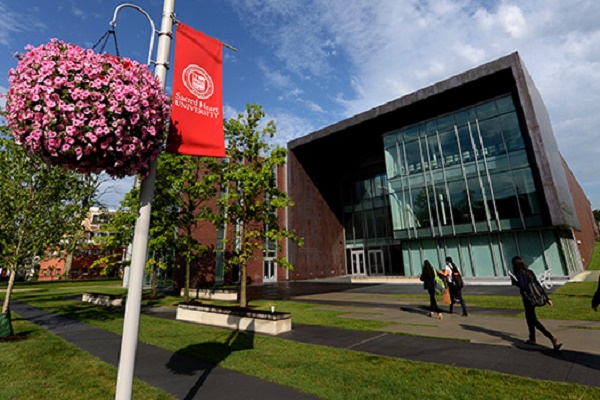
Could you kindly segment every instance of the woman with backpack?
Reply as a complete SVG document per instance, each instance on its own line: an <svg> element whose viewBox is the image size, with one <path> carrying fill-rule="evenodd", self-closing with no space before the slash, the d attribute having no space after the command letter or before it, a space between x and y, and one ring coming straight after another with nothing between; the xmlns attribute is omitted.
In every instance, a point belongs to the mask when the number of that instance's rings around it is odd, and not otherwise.
<svg viewBox="0 0 600 400"><path fill-rule="evenodd" d="M456 265L453 261L451 257L446 257L446 265L445 269L449 284L450 291L451 301L449 309L449 313L452 314L455 300L460 302L462 310L462 316L468 316L467 308L462 296L462 289L464 284L462 278L460 271Z"/></svg>
<svg viewBox="0 0 600 400"><path fill-rule="evenodd" d="M535 307L547 304L551 307L554 305L538 281L534 272L530 270L524 260L519 256L515 256L512 260L513 271L514 275L511 275L511 283L519 287L525 311L525 315L529 332L529 338L526 343L532 345L537 345L535 328L550 340L555 351L560 350L562 344L558 343L558 339L551 334L538 319L536 313Z"/></svg>
<svg viewBox="0 0 600 400"><path fill-rule="evenodd" d="M437 319L442 319L442 314L437 304L436 297L436 275L437 273L428 260L425 260L420 278L421 281L424 282L424 289L428 291L430 298L430 305L429 310L431 311L427 314L431 317L437 317Z"/></svg>

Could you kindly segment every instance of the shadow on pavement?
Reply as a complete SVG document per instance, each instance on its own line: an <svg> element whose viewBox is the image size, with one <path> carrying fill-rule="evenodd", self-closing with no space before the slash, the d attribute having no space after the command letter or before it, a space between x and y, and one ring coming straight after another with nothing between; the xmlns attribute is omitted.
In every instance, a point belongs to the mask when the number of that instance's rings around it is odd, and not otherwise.
<svg viewBox="0 0 600 400"><path fill-rule="evenodd" d="M578 351L567 350L555 351L550 347L550 343L548 341L548 346L540 345L541 344L533 345L526 344L524 340L518 339L507 333L484 328L477 326L461 324L460 326L464 329L483 333L497 337L507 342L510 342L512 346L521 350L541 353L552 358L569 362L593 369L600 370L600 355L587 353Z"/></svg>
<svg viewBox="0 0 600 400"><path fill-rule="evenodd" d="M167 364L167 368L176 374L185 375L194 375L202 370L201 375L183 399L188 400L194 399L196 395L214 368L231 354L236 351L248 350L254 348L254 334L251 332L232 331L224 343L220 342L210 342L195 344L186 347L175 352Z"/></svg>
<svg viewBox="0 0 600 400"><path fill-rule="evenodd" d="M405 307L400 307L400 311L427 316L429 312L429 306L425 306Z"/></svg>
<svg viewBox="0 0 600 400"><path fill-rule="evenodd" d="M524 343L522 340L514 338L511 334L499 331L489 329L478 326L462 324L460 325L463 329L486 334L492 336L497 337L507 342L511 343L512 346L519 347L518 345Z"/></svg>

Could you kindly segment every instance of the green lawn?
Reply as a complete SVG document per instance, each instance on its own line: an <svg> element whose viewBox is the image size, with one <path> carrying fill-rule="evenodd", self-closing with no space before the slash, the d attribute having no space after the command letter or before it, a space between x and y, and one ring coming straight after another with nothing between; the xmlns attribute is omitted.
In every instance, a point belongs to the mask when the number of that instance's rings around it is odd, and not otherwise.
<svg viewBox="0 0 600 400"><path fill-rule="evenodd" d="M367 398L386 399L411 398L426 399L466 399L481 398L492 399L523 398L523 392L530 398L561 399L600 399L600 389L553 382L539 381L492 372L396 359L351 351L297 343L271 337L258 336L142 315L140 325L140 340L172 351L186 354L227 368L330 399L363 399ZM121 333L123 321L122 312L74 301L72 296L93 288L70 287L59 288L49 287L31 291L17 293L14 298L48 309L116 333ZM275 302L277 310L292 310L295 322L310 323L361 329L376 329L373 321L347 321L334 311L316 310L316 305L296 302ZM63 385L80 389L81 370L93 370L71 361L62 360L55 379L54 371L58 366L45 366L46 385L52 386L56 398L71 398L62 396ZM18 343L2 343L3 361L6 347L13 351L13 346L22 346L21 352L14 357L23 359L40 358L36 362L46 363L47 353L37 353L38 342L29 333L29 339ZM44 336L38 341L56 343L55 353L75 354L77 350L67 343L22 321L14 324L17 332L32 331ZM564 286L564 297L574 297L574 301L585 302L586 288ZM2 381L19 380L20 370L11 367L3 370ZM17 398L42 398L36 388L27 389L20 387ZM110 393L102 394L96 389L77 398L110 398ZM144 394L136 387L138 398L168 398L158 395ZM115 369L107 366L107 387L112 387L111 377ZM118 291L122 288L94 287L93 291ZM274 302L252 302L256 306L268 307ZM91 357L82 352L72 357L84 360ZM176 299L166 298L158 301L164 304L173 304ZM495 301L497 305L506 306L507 298ZM487 305L494 303L494 298L481 300Z"/></svg>
<svg viewBox="0 0 600 400"><path fill-rule="evenodd" d="M98 287L109 286L113 287L121 285L121 280L114 278L107 278L106 279L74 280L37 281L29 282L15 282L15 289L25 289L46 288L50 287L55 288L64 288L66 287L71 288L76 286L79 287L87 287L94 286ZM0 282L0 289L5 289L8 283L6 280Z"/></svg>
<svg viewBox="0 0 600 400"><path fill-rule="evenodd" d="M16 334L24 335L27 339L13 342L0 342L1 365L0 372L0 399L36 400L41 399L77 400L84 399L114 399L117 369L101 361L73 345L59 338L33 323L16 318L12 323ZM151 399L175 399L173 397L136 379L134 385L134 398L142 400Z"/></svg>
<svg viewBox="0 0 600 400"><path fill-rule="evenodd" d="M593 254L587 269L590 270L600 270L600 241L597 240L595 244Z"/></svg>

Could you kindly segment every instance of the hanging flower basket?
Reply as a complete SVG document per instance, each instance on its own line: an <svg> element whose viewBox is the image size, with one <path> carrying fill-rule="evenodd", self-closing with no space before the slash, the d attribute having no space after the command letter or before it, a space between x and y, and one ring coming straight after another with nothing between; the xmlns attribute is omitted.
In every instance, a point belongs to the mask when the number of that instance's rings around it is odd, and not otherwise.
<svg viewBox="0 0 600 400"><path fill-rule="evenodd" d="M165 137L165 126L169 111L168 101L157 78L153 76L146 66L125 58L119 58L106 54L98 54L74 45L53 39L48 43L38 47L26 46L27 53L17 56L19 60L17 67L9 71L9 88L7 96L5 118L16 142L22 144L27 151L39 155L47 164L58 165L84 173L99 173L103 171L114 177L147 173L151 162L161 152Z"/></svg>

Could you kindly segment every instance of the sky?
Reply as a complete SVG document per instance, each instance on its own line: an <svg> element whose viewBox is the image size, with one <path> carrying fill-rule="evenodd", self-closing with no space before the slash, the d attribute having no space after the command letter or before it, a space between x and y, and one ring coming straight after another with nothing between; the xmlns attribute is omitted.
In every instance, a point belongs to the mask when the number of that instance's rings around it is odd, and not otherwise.
<svg viewBox="0 0 600 400"><path fill-rule="evenodd" d="M600 209L600 177L598 173L600 111L600 2L596 0L430 0L176 0L175 9L178 20L236 48L236 52L224 48L223 73L223 97L225 118L235 117L249 103L262 104L268 119L275 121L277 128L276 143L284 145L289 141L518 50L543 99L549 112L559 149L584 190L594 209ZM38 46L53 38L91 48L109 28L115 8L123 1L103 0L0 0L0 93L5 93L8 86L8 70L18 63L13 53L22 52L27 44ZM123 8L117 16L116 32L119 54L146 63L151 29L144 15L131 8ZM131 186L132 179L107 182L103 201L113 209ZM135 4L143 8L159 28L163 0L138 0ZM110 42L105 50L114 54L115 46ZM173 79L167 75L167 93Z"/></svg>

